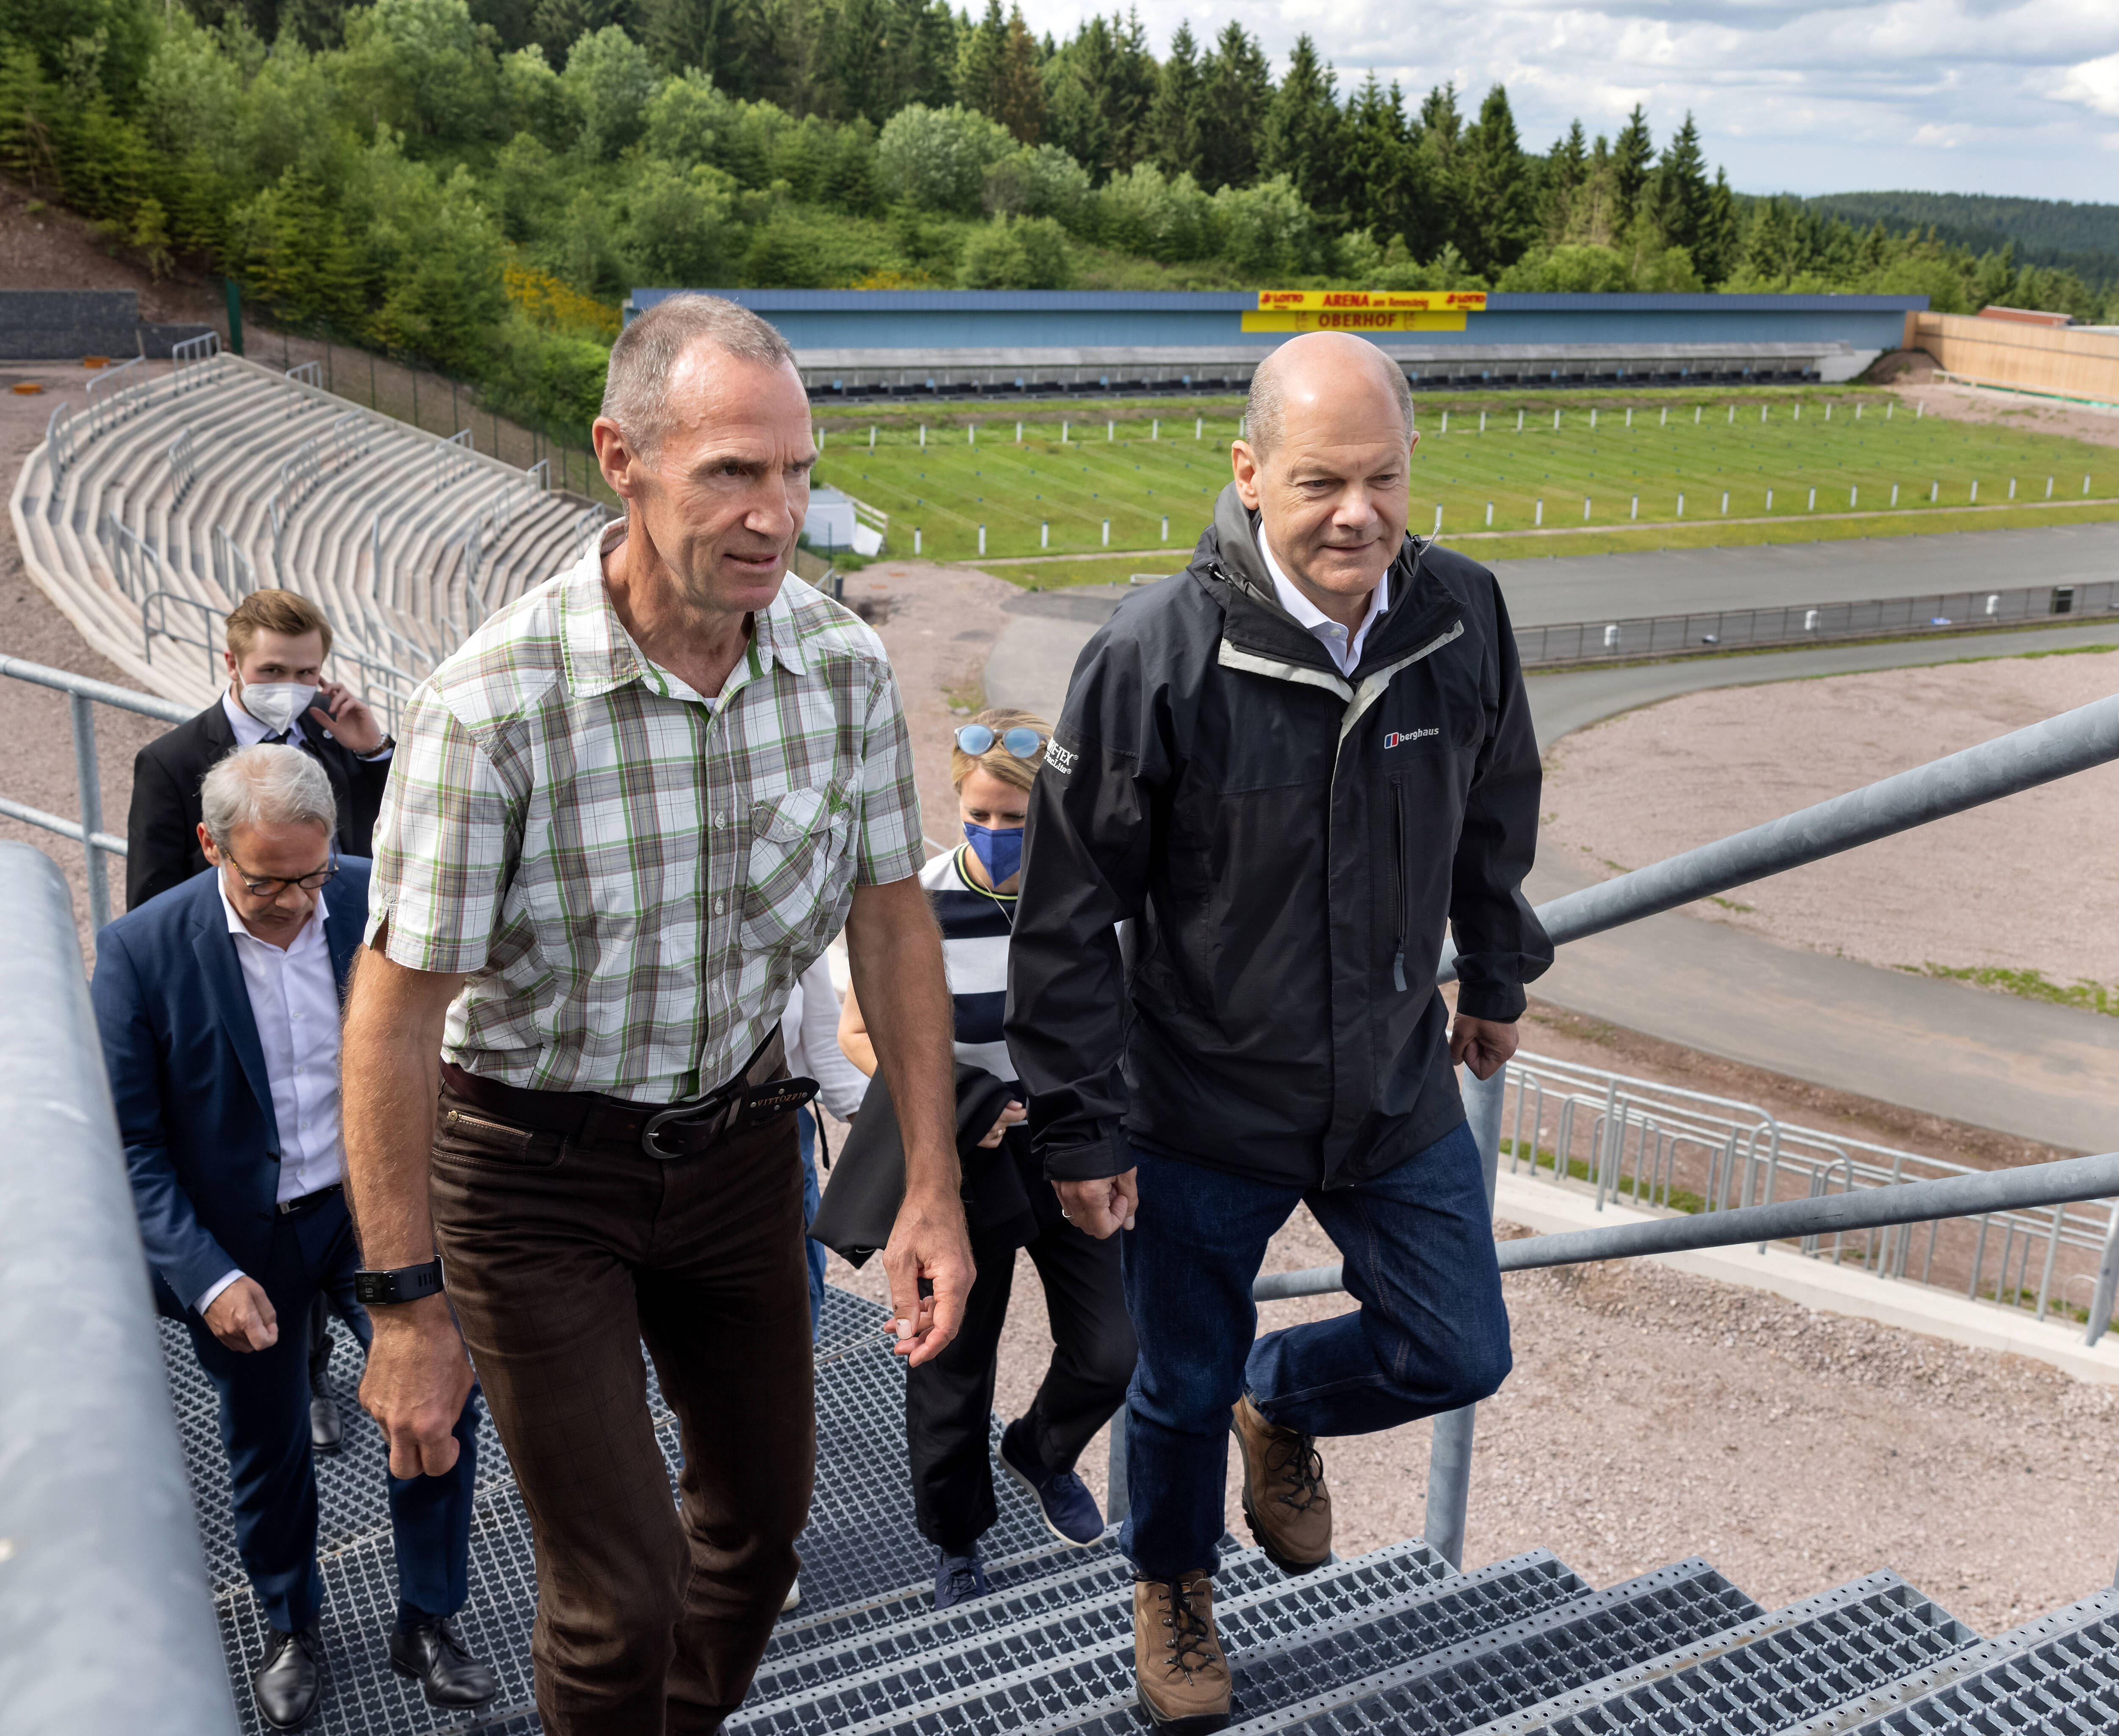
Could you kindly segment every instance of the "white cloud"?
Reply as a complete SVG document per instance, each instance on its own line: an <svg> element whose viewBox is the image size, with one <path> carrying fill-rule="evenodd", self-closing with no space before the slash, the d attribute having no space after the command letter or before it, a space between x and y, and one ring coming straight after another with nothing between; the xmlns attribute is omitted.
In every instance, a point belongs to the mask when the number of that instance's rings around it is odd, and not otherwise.
<svg viewBox="0 0 2119 1736"><path fill-rule="evenodd" d="M1901 187L2107 201L2112 197L2105 129L2093 117L2119 115L2119 6L2106 0L1432 0L1416 8L1390 0L1141 0L1140 11L1158 53L1183 19L1206 39L1233 18L1260 37L1279 65L1304 30L1339 69L1342 90L1374 70L1416 100L1429 86L1454 77L1470 109L1493 81L1505 82L1526 143L1541 150L1578 114L1592 132L1612 132L1636 100L1645 104L1659 143L1690 109L1704 134L1708 154L1744 190L1815 192ZM1029 7L1033 28L1064 35L1092 7L1068 0Z"/></svg>
<svg viewBox="0 0 2119 1736"><path fill-rule="evenodd" d="M2080 103L2103 114L2119 116L2119 53L2071 67L2056 93L2064 100Z"/></svg>

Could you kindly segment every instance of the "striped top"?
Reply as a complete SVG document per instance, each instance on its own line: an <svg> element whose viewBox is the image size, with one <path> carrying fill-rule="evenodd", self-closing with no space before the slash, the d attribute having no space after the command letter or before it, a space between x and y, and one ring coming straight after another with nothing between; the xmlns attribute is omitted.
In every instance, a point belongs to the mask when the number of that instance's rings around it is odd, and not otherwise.
<svg viewBox="0 0 2119 1736"><path fill-rule="evenodd" d="M977 1066L1009 1084L1019 1078L1004 1040L1008 953L1016 900L1013 895L990 893L970 879L962 863L969 846L963 845L928 861L918 878L930 895L942 935L946 972L953 1005L955 1056L958 1062Z"/></svg>

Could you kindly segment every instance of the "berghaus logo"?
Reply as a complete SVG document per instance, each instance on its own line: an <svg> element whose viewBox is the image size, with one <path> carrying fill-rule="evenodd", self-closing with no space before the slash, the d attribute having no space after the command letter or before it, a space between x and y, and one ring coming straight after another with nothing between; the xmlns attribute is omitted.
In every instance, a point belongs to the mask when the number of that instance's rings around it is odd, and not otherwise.
<svg viewBox="0 0 2119 1736"><path fill-rule="evenodd" d="M1384 745L1385 750L1439 735L1439 727L1426 727L1404 732L1393 731L1386 734Z"/></svg>

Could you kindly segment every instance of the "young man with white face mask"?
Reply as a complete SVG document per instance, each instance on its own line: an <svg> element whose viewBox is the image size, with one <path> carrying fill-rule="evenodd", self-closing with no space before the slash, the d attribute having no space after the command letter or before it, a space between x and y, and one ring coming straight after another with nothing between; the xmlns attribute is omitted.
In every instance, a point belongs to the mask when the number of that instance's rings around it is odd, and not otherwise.
<svg viewBox="0 0 2119 1736"><path fill-rule="evenodd" d="M331 781L341 818L336 843L341 856L366 858L394 746L367 705L341 685L321 678L333 638L329 623L315 603L290 591L267 588L246 597L228 617L224 660L230 683L223 696L202 713L149 744L136 756L128 832L127 902L129 909L191 878L206 866L197 842L201 782L211 766L239 747L281 740L301 747L318 762Z"/></svg>

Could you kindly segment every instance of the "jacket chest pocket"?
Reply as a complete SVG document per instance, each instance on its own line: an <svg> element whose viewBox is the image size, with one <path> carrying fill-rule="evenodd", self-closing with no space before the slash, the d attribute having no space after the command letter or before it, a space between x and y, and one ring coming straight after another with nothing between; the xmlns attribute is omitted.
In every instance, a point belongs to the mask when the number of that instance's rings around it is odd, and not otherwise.
<svg viewBox="0 0 2119 1736"><path fill-rule="evenodd" d="M832 785L794 791L752 804L740 938L748 947L773 949L800 941L828 922L851 884L852 810L842 787Z"/></svg>

